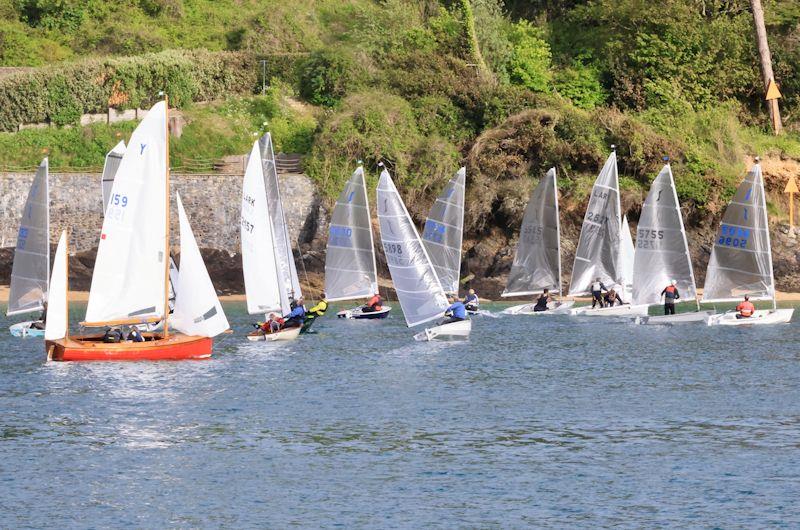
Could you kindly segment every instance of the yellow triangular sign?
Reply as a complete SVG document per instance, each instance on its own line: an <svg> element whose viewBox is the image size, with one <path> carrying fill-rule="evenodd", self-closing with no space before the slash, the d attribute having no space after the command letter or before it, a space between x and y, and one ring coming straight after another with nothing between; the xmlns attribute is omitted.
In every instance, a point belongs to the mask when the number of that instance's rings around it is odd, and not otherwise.
<svg viewBox="0 0 800 530"><path fill-rule="evenodd" d="M768 101L777 99L782 98L782 96L778 88L773 79L771 78L768 86L766 95L765 100Z"/></svg>
<svg viewBox="0 0 800 530"><path fill-rule="evenodd" d="M791 175L784 190L784 193L800 193L800 189L797 184L794 177L792 176Z"/></svg>

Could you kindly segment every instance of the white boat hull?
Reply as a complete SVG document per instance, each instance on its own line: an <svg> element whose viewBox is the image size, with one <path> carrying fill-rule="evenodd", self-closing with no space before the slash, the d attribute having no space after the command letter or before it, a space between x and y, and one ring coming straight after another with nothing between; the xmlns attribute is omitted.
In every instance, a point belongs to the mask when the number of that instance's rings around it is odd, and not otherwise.
<svg viewBox="0 0 800 530"><path fill-rule="evenodd" d="M380 311L364 312L363 311L362 307L358 307L338 312L336 317L341 318L365 320L383 319L387 317L392 308L384 305Z"/></svg>
<svg viewBox="0 0 800 530"><path fill-rule="evenodd" d="M698 311L682 313L671 315L643 316L637 316L634 321L636 324L647 325L667 325L687 323L707 322L709 318L716 314L712 309L707 311Z"/></svg>
<svg viewBox="0 0 800 530"><path fill-rule="evenodd" d="M414 336L415 340L420 341L454 341L467 340L471 331L471 320L462 321L445 324L431 328L427 328Z"/></svg>
<svg viewBox="0 0 800 530"><path fill-rule="evenodd" d="M30 328L32 324L38 321L28 321L15 324L9 327L9 330L12 336L24 338L29 337L44 337L45 329Z"/></svg>
<svg viewBox="0 0 800 530"><path fill-rule="evenodd" d="M548 303L548 311L534 311L535 303L524 304L510 307L504 310L501 314L510 315L533 315L537 316L546 315L560 315L569 314L571 309L575 303L574 299L565 301Z"/></svg>
<svg viewBox="0 0 800 530"><path fill-rule="evenodd" d="M761 310L756 310L752 317L746 318L736 318L737 311L730 311L710 317L708 321L708 326L720 325L731 326L754 325L758 325L781 324L790 322L793 314L794 308L789 309Z"/></svg>
<svg viewBox="0 0 800 530"><path fill-rule="evenodd" d="M256 332L252 333L247 336L248 340L253 341L288 341L297 339L300 333L301 327L295 327L267 334L263 334Z"/></svg>
<svg viewBox="0 0 800 530"><path fill-rule="evenodd" d="M636 305L626 304L624 305L592 309L591 306L587 306L571 309L569 315L574 316L610 317L647 316L649 305Z"/></svg>

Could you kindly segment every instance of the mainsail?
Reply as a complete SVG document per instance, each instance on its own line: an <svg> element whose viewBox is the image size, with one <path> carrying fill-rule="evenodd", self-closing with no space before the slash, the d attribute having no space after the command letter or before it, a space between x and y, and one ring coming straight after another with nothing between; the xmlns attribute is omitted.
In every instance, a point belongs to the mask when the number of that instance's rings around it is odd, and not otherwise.
<svg viewBox="0 0 800 530"><path fill-rule="evenodd" d="M279 265L278 272L284 276L281 282L282 290L282 306L288 306L291 299L299 299L302 295L293 254L292 248L280 195L277 172L270 133L265 133L259 141L264 176L268 210L272 223L273 234L275 243L275 250Z"/></svg>
<svg viewBox="0 0 800 530"><path fill-rule="evenodd" d="M228 329L229 325L205 266L179 195L176 195L180 229L180 274L178 278L177 293L174 312L170 318L170 324L179 331L187 335L196 336L213 337Z"/></svg>
<svg viewBox="0 0 800 530"><path fill-rule="evenodd" d="M616 153L612 152L597 178L593 187L581 231L575 257L569 294L574 295L588 294L592 282L599 276L603 282L622 283L621 271L619 270L620 244L620 232L621 226Z"/></svg>
<svg viewBox="0 0 800 530"><path fill-rule="evenodd" d="M166 102L160 102L155 104L133 133L114 180L103 224L92 281L86 316L87 324L97 324L127 318L163 317L165 313L165 263L167 200L165 190L167 174Z"/></svg>
<svg viewBox="0 0 800 530"><path fill-rule="evenodd" d="M533 191L523 216L519 240L506 287L501 297L530 295L539 293L546 289L561 293L561 281L560 233L558 197L555 168L551 168Z"/></svg>
<svg viewBox="0 0 800 530"><path fill-rule="evenodd" d="M45 330L45 340L56 340L66 337L68 326L67 314L68 310L68 282L67 275L68 271L67 240L66 231L63 231L60 237L55 256L52 277L50 284L51 288L48 294L48 312Z"/></svg>
<svg viewBox="0 0 800 530"><path fill-rule="evenodd" d="M392 278L408 327L415 326L441 317L448 306L447 298L441 286L439 279L416 229L400 196L388 172L384 170L381 174L377 190L377 202L382 244Z"/></svg>
<svg viewBox="0 0 800 530"><path fill-rule="evenodd" d="M254 142L245 173L242 191L241 218L241 239L243 270L248 313L253 314L274 311L282 311L286 315L289 307L288 299L280 294L285 293L281 286L284 275L278 273L275 244L267 203L263 170L258 142ZM285 306L281 301L286 300Z"/></svg>
<svg viewBox="0 0 800 530"><path fill-rule="evenodd" d="M104 213L107 208L114 180L124 154L126 150L126 146L124 140L118 143L112 150L107 153L105 160L101 178L101 183Z"/></svg>
<svg viewBox="0 0 800 530"><path fill-rule="evenodd" d="M24 206L20 224L12 268L7 315L11 315L32 312L43 309L43 303L47 296L50 271L49 222L49 194L48 161L46 157L39 166L35 175Z"/></svg>
<svg viewBox="0 0 800 530"><path fill-rule="evenodd" d="M758 162L747 175L736 191L723 215L720 228L713 247L707 271L703 295L703 302L736 301L745 295L750 295L751 300L774 299L774 282L765 197L761 168Z"/></svg>
<svg viewBox="0 0 800 530"><path fill-rule="evenodd" d="M627 215L624 215L621 223L620 242L620 256L618 264L618 269L621 276L620 284L626 297L630 298L632 292L635 254L635 249L627 217Z"/></svg>
<svg viewBox="0 0 800 530"><path fill-rule="evenodd" d="M457 294L459 289L462 241L463 237L464 204L466 167L461 167L445 187L432 207L424 227L422 238L427 251L441 283L443 290L447 293Z"/></svg>
<svg viewBox="0 0 800 530"><path fill-rule="evenodd" d="M378 292L377 275L372 231L367 192L363 167L359 165L351 177L337 200L331 218L326 252L325 273L325 290L327 301L347 300L368 297Z"/></svg>
<svg viewBox="0 0 800 530"><path fill-rule="evenodd" d="M687 239L670 164L666 164L653 182L642 209L637 231L637 243L634 262L633 281L633 305L650 305L660 303L662 291L673 279L677 281L677 289L681 296L680 301L691 301L697 298L695 281Z"/></svg>

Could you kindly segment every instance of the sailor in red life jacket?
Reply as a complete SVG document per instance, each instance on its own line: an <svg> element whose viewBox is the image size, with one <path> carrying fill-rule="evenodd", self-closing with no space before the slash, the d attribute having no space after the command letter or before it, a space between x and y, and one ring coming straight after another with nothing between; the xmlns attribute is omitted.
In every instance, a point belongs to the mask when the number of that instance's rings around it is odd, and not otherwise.
<svg viewBox="0 0 800 530"><path fill-rule="evenodd" d="M670 284L661 293L664 297L664 315L675 315L675 301L680 298L679 293L677 289L677 281L674 279L672 279Z"/></svg>
<svg viewBox="0 0 800 530"><path fill-rule="evenodd" d="M753 315L755 311L755 307L749 300L749 295L744 295L744 301L737 305L736 309L739 313L735 316L740 319L743 318L749 318Z"/></svg>
<svg viewBox="0 0 800 530"><path fill-rule="evenodd" d="M380 294L376 293L362 308L362 313L376 312L382 310L382 302Z"/></svg>

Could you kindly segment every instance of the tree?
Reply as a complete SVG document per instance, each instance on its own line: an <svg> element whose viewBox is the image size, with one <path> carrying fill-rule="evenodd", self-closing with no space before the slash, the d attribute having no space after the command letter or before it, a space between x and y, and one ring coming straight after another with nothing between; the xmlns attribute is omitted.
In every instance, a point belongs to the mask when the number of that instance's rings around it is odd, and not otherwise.
<svg viewBox="0 0 800 530"><path fill-rule="evenodd" d="M753 16L762 74L765 90L774 79L771 55L768 44L763 11L761 0L750 0ZM780 134L782 127L780 112L777 99L773 99L768 102L770 108L770 112L775 134Z"/></svg>

